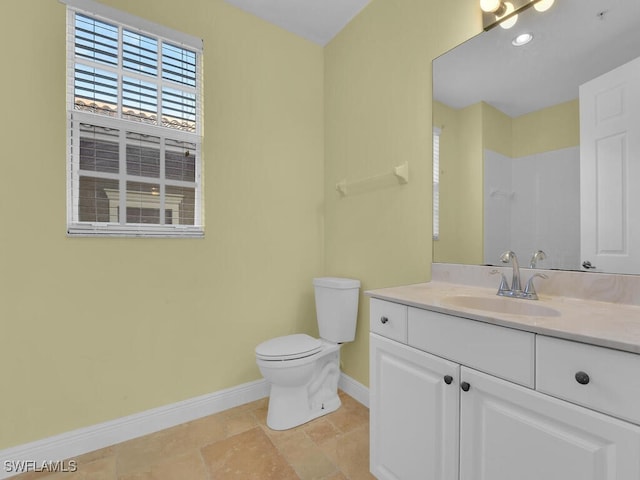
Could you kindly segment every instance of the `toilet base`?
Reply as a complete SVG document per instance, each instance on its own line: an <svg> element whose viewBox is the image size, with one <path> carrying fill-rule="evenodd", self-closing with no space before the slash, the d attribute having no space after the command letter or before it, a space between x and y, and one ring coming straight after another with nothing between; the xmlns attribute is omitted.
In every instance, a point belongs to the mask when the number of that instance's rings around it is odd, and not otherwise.
<svg viewBox="0 0 640 480"><path fill-rule="evenodd" d="M267 418L267 426L273 430L285 430L293 428L303 424L339 409L341 405L340 399L337 393L325 398L324 400L313 405L309 405L307 390L304 388L289 388L272 385L270 394Z"/></svg>
<svg viewBox="0 0 640 480"><path fill-rule="evenodd" d="M337 410L342 405L338 393L340 345L336 344L325 343L323 351L313 359L313 373L307 381L300 385L283 385L272 382L267 417L267 426L274 430L283 430L290 429Z"/></svg>

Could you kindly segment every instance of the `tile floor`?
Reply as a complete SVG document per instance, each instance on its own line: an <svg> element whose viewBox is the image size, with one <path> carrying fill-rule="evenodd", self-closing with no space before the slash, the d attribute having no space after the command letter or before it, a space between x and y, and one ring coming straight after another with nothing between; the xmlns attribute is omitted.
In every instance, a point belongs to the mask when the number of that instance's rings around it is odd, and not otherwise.
<svg viewBox="0 0 640 480"><path fill-rule="evenodd" d="M266 425L267 399L260 400L191 422L77 457L77 471L73 473L27 473L12 478L19 480L41 479L52 480L279 480L348 480L375 479L369 472L369 410L341 391L342 408L299 427L285 431L271 431Z"/></svg>

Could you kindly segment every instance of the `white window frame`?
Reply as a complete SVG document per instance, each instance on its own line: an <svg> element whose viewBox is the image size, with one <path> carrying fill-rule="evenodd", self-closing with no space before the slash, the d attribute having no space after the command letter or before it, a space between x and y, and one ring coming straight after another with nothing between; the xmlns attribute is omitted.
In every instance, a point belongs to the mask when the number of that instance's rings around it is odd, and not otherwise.
<svg viewBox="0 0 640 480"><path fill-rule="evenodd" d="M59 0L67 5L67 232L69 236L183 237L204 237L204 205L202 147L202 40L90 0ZM123 76L150 82L155 82L148 77L123 69L120 48L118 67L110 67L95 62L95 67L118 75L118 112L112 116L77 110L75 106L74 71L77 60L75 53L75 12L119 27L120 34L118 42L121 46L123 28L196 52L196 87L180 86L180 90L195 94L196 101L195 132L166 127L161 124L153 125L122 118L121 96ZM117 181L119 186L117 190L104 190L109 202L109 221L101 222L80 221L79 206L80 157L79 148L79 130L82 123L119 131L119 170L115 173L90 171L89 177ZM127 132L159 138L160 172L157 178L127 174L126 145ZM187 143L195 146L195 181L187 181L165 178L165 139ZM180 197L166 191L167 187L183 187L195 190L194 223L188 225L164 224L166 218L175 221ZM156 208L159 212L159 224L137 223L127 223L127 199L138 208ZM155 199L142 192L130 192L125 195L127 182L153 183L159 186ZM162 109L162 87L172 87L171 83L159 76L155 80L160 92L157 99L158 108Z"/></svg>

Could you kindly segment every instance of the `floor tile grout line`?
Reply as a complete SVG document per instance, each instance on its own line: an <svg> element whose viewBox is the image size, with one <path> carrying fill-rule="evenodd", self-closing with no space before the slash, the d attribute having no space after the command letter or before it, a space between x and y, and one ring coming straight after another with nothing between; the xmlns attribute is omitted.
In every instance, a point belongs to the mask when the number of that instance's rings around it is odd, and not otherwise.
<svg viewBox="0 0 640 480"><path fill-rule="evenodd" d="M212 474L211 470L204 459L202 455L202 449L209 445L216 442L212 442L212 443L205 446L200 446L197 448L198 456L203 466L204 471L206 476L206 480L213 480L212 478Z"/></svg>

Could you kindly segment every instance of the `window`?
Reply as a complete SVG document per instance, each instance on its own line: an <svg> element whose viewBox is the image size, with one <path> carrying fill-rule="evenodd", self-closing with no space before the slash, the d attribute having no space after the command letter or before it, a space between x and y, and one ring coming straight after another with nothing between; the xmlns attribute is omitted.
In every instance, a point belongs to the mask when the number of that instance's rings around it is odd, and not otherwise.
<svg viewBox="0 0 640 480"><path fill-rule="evenodd" d="M440 168L439 164L440 148L440 139L441 129L434 126L433 131L433 240L439 240L439 182Z"/></svg>
<svg viewBox="0 0 640 480"><path fill-rule="evenodd" d="M202 179L201 57L202 41L87 0L66 0L68 7L67 51L68 169L68 234L73 235L159 236L202 236L204 231Z"/></svg>

